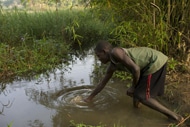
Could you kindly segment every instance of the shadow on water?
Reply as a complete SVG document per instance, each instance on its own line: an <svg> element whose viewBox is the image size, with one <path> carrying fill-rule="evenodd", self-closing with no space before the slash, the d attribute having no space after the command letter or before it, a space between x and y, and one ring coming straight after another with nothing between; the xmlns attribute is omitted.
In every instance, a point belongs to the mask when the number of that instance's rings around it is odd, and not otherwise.
<svg viewBox="0 0 190 127"><path fill-rule="evenodd" d="M72 69L65 72L65 69L57 69L54 71L47 74L43 74L35 78L29 80L23 79L7 84L7 87L0 94L0 107L1 111L0 118L0 127L5 127L12 122L14 127L22 127L26 126L33 127L69 127L70 123L72 120L76 123L82 123L92 125L99 125L100 123L109 127L113 127L115 125L119 125L129 127L145 127L149 126L154 127L167 126L168 122L166 117L144 106L139 109L133 108L132 103L132 99L125 95L126 90L126 86L123 82L115 81L110 81L102 92L98 94L90 104L82 103L80 99L89 95L95 86L94 82L97 82L96 76L92 73L98 63L96 59L93 54L89 53L82 60L76 57L74 61L67 67Z"/></svg>

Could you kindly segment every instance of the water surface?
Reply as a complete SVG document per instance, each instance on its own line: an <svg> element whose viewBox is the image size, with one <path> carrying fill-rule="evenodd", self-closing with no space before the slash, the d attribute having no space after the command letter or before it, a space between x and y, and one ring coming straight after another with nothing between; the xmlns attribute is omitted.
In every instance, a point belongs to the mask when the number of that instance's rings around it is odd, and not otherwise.
<svg viewBox="0 0 190 127"><path fill-rule="evenodd" d="M68 71L65 71L65 69L57 69L53 72L37 76L33 79L23 79L9 83L4 91L0 93L0 111L2 112L0 116L0 127L5 127L12 122L13 127L69 127L69 126L73 120L76 123L82 123L92 125L98 125L100 124L105 125L108 127L112 127L115 125L120 125L124 127L167 127L169 123L166 117L161 114L150 109L144 106L139 109L133 108L132 102L131 98L125 95L126 90L126 86L124 83L116 81L110 81L102 92L98 94L90 104L72 102L71 100L77 96L85 97L89 95L95 86L97 84L93 84L93 75L94 65L96 61L93 55L89 55L82 60L76 59L76 61L68 67Z"/></svg>

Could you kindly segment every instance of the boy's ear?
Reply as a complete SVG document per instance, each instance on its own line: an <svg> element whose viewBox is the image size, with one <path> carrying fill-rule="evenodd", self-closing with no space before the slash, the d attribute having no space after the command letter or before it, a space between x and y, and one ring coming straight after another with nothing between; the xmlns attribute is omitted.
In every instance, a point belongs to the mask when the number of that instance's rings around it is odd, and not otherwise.
<svg viewBox="0 0 190 127"><path fill-rule="evenodd" d="M104 49L101 51L105 54L106 54L106 50Z"/></svg>
<svg viewBox="0 0 190 127"><path fill-rule="evenodd" d="M109 51L106 49L102 49L102 52L107 53Z"/></svg>

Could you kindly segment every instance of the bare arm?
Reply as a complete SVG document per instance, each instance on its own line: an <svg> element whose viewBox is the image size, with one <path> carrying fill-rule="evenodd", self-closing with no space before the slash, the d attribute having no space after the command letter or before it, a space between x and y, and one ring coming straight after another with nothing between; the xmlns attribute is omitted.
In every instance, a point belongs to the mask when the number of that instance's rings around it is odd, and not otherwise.
<svg viewBox="0 0 190 127"><path fill-rule="evenodd" d="M103 89L109 80L112 76L115 70L112 64L110 62L110 64L103 79L102 80L93 91L88 98L87 98L83 101L89 102Z"/></svg>
<svg viewBox="0 0 190 127"><path fill-rule="evenodd" d="M140 77L140 67L134 63L132 59L125 53L123 49L119 48L115 48L113 49L111 54L114 59L118 61L116 62L122 63L131 73L133 77L133 80L132 87L135 87L137 84Z"/></svg>

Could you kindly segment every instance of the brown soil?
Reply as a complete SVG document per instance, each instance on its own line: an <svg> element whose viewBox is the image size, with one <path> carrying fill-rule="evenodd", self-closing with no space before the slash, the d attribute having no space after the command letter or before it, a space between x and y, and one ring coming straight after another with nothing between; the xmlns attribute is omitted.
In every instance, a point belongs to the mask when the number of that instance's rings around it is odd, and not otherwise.
<svg viewBox="0 0 190 127"><path fill-rule="evenodd" d="M190 74L189 72L183 73L175 73L173 72L172 74L168 74L166 80L166 91L164 97L170 104L174 106L174 110L180 114L185 118L187 118L184 123L179 125L181 127L190 127L190 93Z"/></svg>

